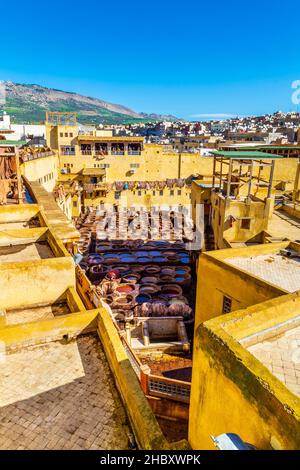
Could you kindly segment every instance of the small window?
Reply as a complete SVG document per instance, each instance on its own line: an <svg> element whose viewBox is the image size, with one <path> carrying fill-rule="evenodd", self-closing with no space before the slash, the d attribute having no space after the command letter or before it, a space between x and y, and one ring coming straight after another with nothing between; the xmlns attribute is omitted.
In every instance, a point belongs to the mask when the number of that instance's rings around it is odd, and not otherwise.
<svg viewBox="0 0 300 470"><path fill-rule="evenodd" d="M140 191L138 191L138 196L141 196L142 192Z"/></svg>
<svg viewBox="0 0 300 470"><path fill-rule="evenodd" d="M180 197L181 194L181 190L178 190L177 193Z"/></svg>
<svg viewBox="0 0 300 470"><path fill-rule="evenodd" d="M224 295L223 298L223 314L230 313L231 311L232 304L232 300L231 298Z"/></svg>
<svg viewBox="0 0 300 470"><path fill-rule="evenodd" d="M60 135L61 139L63 137L63 133L61 131Z"/></svg>
<svg viewBox="0 0 300 470"><path fill-rule="evenodd" d="M170 196L174 196L174 190L170 190Z"/></svg>
<svg viewBox="0 0 300 470"><path fill-rule="evenodd" d="M73 207L77 207L77 201L73 201Z"/></svg>
<svg viewBox="0 0 300 470"><path fill-rule="evenodd" d="M73 138L73 133L69 133L69 137Z"/></svg>
<svg viewBox="0 0 300 470"><path fill-rule="evenodd" d="M66 131L65 136L66 137L68 137L68 133Z"/></svg>
<svg viewBox="0 0 300 470"><path fill-rule="evenodd" d="M242 218L241 221L241 228L244 229L248 230L250 229L250 225L251 219L249 218Z"/></svg>
<svg viewBox="0 0 300 470"><path fill-rule="evenodd" d="M162 196L163 196L163 192L164 191L160 190L159 195Z"/></svg>
<svg viewBox="0 0 300 470"><path fill-rule="evenodd" d="M152 193L154 197L156 194L156 192L154 191Z"/></svg>
<svg viewBox="0 0 300 470"><path fill-rule="evenodd" d="M115 193L115 198L116 200L120 199L120 197L121 193L117 191Z"/></svg>

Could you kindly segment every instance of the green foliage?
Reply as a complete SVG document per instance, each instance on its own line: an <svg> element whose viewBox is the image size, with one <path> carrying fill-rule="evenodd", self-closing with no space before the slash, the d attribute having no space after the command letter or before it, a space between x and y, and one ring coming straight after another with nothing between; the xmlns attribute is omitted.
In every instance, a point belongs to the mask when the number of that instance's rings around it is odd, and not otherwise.
<svg viewBox="0 0 300 470"><path fill-rule="evenodd" d="M87 103L81 103L71 98L68 101L64 100L57 100L54 102L49 102L47 109L32 101L24 100L20 98L16 99L15 98L7 97L5 106L1 109L11 115L13 122L18 123L29 123L36 124L44 121L46 111L71 112L76 112L78 121L83 124L127 124L139 122L144 122L155 121L152 119L135 118L131 116L111 111L98 105L87 105Z"/></svg>

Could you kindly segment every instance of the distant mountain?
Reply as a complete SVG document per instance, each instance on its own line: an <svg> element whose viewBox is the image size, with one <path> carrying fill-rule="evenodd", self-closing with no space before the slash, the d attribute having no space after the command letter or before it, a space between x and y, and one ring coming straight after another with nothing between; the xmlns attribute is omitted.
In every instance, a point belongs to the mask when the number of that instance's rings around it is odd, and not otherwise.
<svg viewBox="0 0 300 470"><path fill-rule="evenodd" d="M6 96L5 105L0 108L11 115L13 122L20 123L38 123L45 120L45 111L53 111L76 112L77 116L78 122L85 124L96 124L100 123L107 124L112 124L127 123L145 121L177 120L177 117L167 116L163 116L156 114L137 113L130 109L122 105L109 103L100 99L81 95L77 93L69 92L48 88L35 84L21 84L10 82L4 82L6 91Z"/></svg>

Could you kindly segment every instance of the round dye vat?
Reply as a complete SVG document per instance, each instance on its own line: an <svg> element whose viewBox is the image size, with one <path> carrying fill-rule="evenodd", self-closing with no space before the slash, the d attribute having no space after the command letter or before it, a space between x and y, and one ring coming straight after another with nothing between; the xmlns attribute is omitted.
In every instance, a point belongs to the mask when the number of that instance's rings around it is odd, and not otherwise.
<svg viewBox="0 0 300 470"><path fill-rule="evenodd" d="M131 271L135 273L139 273L144 271L145 267L140 265L132 265L131 267Z"/></svg>
<svg viewBox="0 0 300 470"><path fill-rule="evenodd" d="M143 277L141 280L141 284L151 284L155 283L154 284L158 283L158 278L153 276L149 276L147 277Z"/></svg>
<svg viewBox="0 0 300 470"><path fill-rule="evenodd" d="M121 254L119 258L120 260L121 261L126 263L135 262L136 260L136 258L132 256L123 254L122 255Z"/></svg>
<svg viewBox="0 0 300 470"><path fill-rule="evenodd" d="M183 277L176 276L175 278L175 282L179 283L180 284L184 282L185 280L185 278Z"/></svg>
<svg viewBox="0 0 300 470"><path fill-rule="evenodd" d="M174 279L175 278L171 275L161 275L160 277L160 281L166 283L172 282Z"/></svg>
<svg viewBox="0 0 300 470"><path fill-rule="evenodd" d="M140 275L138 274L127 274L127 275L123 277L123 280L126 282L131 283L135 283L140 280Z"/></svg>
<svg viewBox="0 0 300 470"><path fill-rule="evenodd" d="M144 285L140 287L140 293L145 294L154 294L160 290L160 288L155 284L147 284L149 285Z"/></svg>
<svg viewBox="0 0 300 470"><path fill-rule="evenodd" d="M158 257L154 257L153 260L155 262L164 262L167 260L163 257L162 257L156 256Z"/></svg>
<svg viewBox="0 0 300 470"><path fill-rule="evenodd" d="M178 275L185 275L187 271L184 269L179 269L181 268L175 270L177 276Z"/></svg>
<svg viewBox="0 0 300 470"><path fill-rule="evenodd" d="M129 266L127 265L115 265L111 267L111 270L115 270L119 271L122 275L125 275L125 273L129 272Z"/></svg>
<svg viewBox="0 0 300 470"><path fill-rule="evenodd" d="M172 251L166 251L164 252L165 256L167 256L168 258L172 258L176 257L175 258L177 257L177 253Z"/></svg>
<svg viewBox="0 0 300 470"><path fill-rule="evenodd" d="M161 270L162 269L158 266L152 265L148 265L150 266L145 267L145 272L148 274L155 274L160 272Z"/></svg>
<svg viewBox="0 0 300 470"><path fill-rule="evenodd" d="M106 273L106 270L102 268L104 267L101 265L94 265L96 266L92 266L90 270L91 273L103 273L105 271Z"/></svg>
<svg viewBox="0 0 300 470"><path fill-rule="evenodd" d="M161 252L159 251L149 251L149 255L152 257L155 257L160 256Z"/></svg>
<svg viewBox="0 0 300 470"><path fill-rule="evenodd" d="M140 305L141 304L151 301L151 296L147 294L139 294L135 299L136 303Z"/></svg>
<svg viewBox="0 0 300 470"><path fill-rule="evenodd" d="M89 266L99 264L102 262L102 258L100 257L96 257L92 256L94 257L89 257L87 261L87 262Z"/></svg>
<svg viewBox="0 0 300 470"><path fill-rule="evenodd" d="M169 284L169 285L162 286L161 291L164 294L170 296L177 296L182 294L182 290L180 286L175 284L173 285Z"/></svg>
<svg viewBox="0 0 300 470"><path fill-rule="evenodd" d="M132 292L134 289L134 287L132 285L128 284L121 284L116 290L120 293L128 294Z"/></svg>
<svg viewBox="0 0 300 470"><path fill-rule="evenodd" d="M142 263L146 263L151 261L151 258L145 256L143 257L139 257L137 258L137 262Z"/></svg>
<svg viewBox="0 0 300 470"><path fill-rule="evenodd" d="M161 270L161 274L164 275L170 276L174 276L175 272L173 268L164 268Z"/></svg>
<svg viewBox="0 0 300 470"><path fill-rule="evenodd" d="M143 251L136 251L135 254L137 257L141 257L145 256L145 252ZM147 255L149 254L147 253L146 253Z"/></svg>
<svg viewBox="0 0 300 470"><path fill-rule="evenodd" d="M119 261L117 257L110 256L110 257L105 258L104 262L106 263L110 263L111 264L115 263Z"/></svg>
<svg viewBox="0 0 300 470"><path fill-rule="evenodd" d="M189 264L190 260L189 258L185 258L183 257L179 260L182 262L180 263Z"/></svg>
<svg viewBox="0 0 300 470"><path fill-rule="evenodd" d="M114 305L117 306L121 306L122 309L127 309L127 310L131 308L132 300L133 302L133 298L131 295L127 295L125 296L119 297L119 298L115 300Z"/></svg>

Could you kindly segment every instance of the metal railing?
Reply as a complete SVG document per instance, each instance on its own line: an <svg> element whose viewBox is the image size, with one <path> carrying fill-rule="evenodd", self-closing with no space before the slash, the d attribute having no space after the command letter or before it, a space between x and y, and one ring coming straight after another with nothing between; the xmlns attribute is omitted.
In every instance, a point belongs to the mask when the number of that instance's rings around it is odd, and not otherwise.
<svg viewBox="0 0 300 470"><path fill-rule="evenodd" d="M179 381L174 379L169 379L161 376L157 376L150 374L148 376L148 394L153 396L172 399L179 402L189 403L190 400L191 384L188 382Z"/></svg>
<svg viewBox="0 0 300 470"><path fill-rule="evenodd" d="M140 150L134 151L136 150L128 150L128 155L141 155L141 151Z"/></svg>
<svg viewBox="0 0 300 470"><path fill-rule="evenodd" d="M54 152L50 151L46 151L48 152L44 152L33 154L21 154L20 157L24 162L27 161L35 160L36 159L43 158L54 155Z"/></svg>

